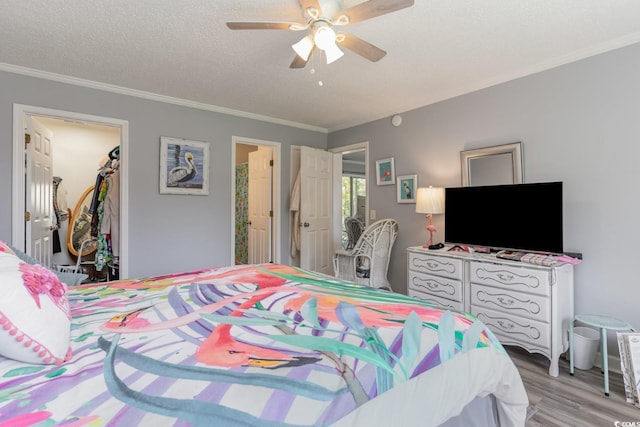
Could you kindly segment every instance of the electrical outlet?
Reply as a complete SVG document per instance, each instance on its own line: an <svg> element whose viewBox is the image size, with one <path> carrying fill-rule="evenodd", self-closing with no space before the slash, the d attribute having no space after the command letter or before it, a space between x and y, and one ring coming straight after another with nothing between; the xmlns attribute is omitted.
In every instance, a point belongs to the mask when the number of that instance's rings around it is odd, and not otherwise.
<svg viewBox="0 0 640 427"><path fill-rule="evenodd" d="M370 212L370 219L372 220L376 220L376 210L373 210L373 208Z"/></svg>

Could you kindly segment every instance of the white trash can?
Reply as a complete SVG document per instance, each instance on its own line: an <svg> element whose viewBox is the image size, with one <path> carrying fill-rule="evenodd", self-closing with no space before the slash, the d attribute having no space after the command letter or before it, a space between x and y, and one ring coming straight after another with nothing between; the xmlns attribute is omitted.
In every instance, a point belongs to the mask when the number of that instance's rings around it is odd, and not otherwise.
<svg viewBox="0 0 640 427"><path fill-rule="evenodd" d="M574 367L583 370L590 370L594 365L595 358L597 351L600 338L600 334L597 330L587 327L574 327L574 336L573 340L574 350Z"/></svg>

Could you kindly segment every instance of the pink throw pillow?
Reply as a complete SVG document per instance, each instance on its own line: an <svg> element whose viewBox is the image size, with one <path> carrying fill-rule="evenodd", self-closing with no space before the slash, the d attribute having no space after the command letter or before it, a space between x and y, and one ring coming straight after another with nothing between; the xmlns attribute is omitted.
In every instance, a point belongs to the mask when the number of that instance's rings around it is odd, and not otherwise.
<svg viewBox="0 0 640 427"><path fill-rule="evenodd" d="M71 322L66 285L61 282L55 274L43 266L36 264L32 265L22 262L16 255L0 249L0 355L24 362L38 364L59 364L70 359L70 330Z"/></svg>

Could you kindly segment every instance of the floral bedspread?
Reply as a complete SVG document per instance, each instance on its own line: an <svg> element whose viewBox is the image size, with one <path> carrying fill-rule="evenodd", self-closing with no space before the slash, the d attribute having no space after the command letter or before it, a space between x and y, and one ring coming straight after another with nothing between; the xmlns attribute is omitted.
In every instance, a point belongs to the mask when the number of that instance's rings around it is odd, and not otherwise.
<svg viewBox="0 0 640 427"><path fill-rule="evenodd" d="M469 314L441 309L407 296L381 291L282 265L224 267L136 280L127 280L71 287L68 294L72 312L72 360L59 366L26 364L0 357L0 426L62 425L75 426L160 426L173 425L240 426L331 425L356 410L375 410L375 398L438 367L442 369L460 355L489 350L505 369L515 369L497 339L482 323ZM521 398L516 407L512 424L519 424ZM487 374L497 389L505 386L495 379L495 373ZM417 396L405 396L420 405L426 404ZM486 368L480 365L469 368L480 371ZM521 384L514 389L523 394Z"/></svg>

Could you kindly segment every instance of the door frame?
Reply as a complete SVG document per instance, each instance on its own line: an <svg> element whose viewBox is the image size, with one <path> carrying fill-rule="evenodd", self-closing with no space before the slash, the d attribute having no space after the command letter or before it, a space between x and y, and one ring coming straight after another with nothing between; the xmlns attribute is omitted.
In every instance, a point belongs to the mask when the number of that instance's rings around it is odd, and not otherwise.
<svg viewBox="0 0 640 427"><path fill-rule="evenodd" d="M231 175L231 252L230 265L235 265L235 212L236 152L238 144L261 146L267 146L273 149L273 157L274 163L272 188L273 210L273 217L271 242L273 258L273 262L277 264L281 262L281 178L281 143L273 141L262 140L237 136L232 136Z"/></svg>
<svg viewBox="0 0 640 427"><path fill-rule="evenodd" d="M121 185L120 194L120 277L128 278L129 244L129 208L128 204L129 196L129 175L128 171L129 135L129 123L125 120L48 108L19 104L13 104L13 152L12 175L12 245L21 250L26 252L25 241L25 226L24 222L26 181L24 174L25 165L24 148L25 116L32 116L74 121L86 124L96 124L116 127L120 129L120 181Z"/></svg>
<svg viewBox="0 0 640 427"><path fill-rule="evenodd" d="M365 218L365 225L369 225L370 221L370 208L369 210L371 180L369 179L370 175L369 158L369 141L362 142L336 147L329 149L330 152L344 154L355 151L365 150L365 179L366 183ZM337 249L342 247L341 236L342 225L340 220L341 218L341 203L334 203L333 216L334 214L334 245ZM342 199L341 181L342 177L342 168L339 173L334 170L333 195L333 199L341 201Z"/></svg>

